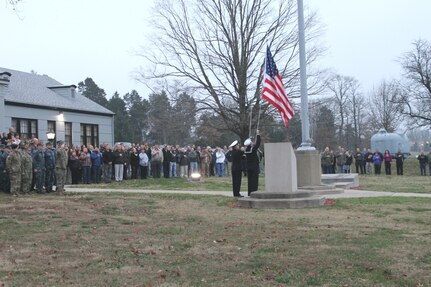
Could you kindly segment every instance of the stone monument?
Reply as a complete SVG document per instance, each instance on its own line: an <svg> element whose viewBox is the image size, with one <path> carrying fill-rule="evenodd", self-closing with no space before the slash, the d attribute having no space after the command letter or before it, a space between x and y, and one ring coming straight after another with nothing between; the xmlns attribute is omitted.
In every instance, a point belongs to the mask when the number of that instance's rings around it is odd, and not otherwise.
<svg viewBox="0 0 431 287"><path fill-rule="evenodd" d="M265 191L258 191L251 193L250 197L247 197L239 199L240 206L255 208L293 208L316 207L321 206L325 203L325 198L312 191L308 191L298 190L297 177L297 162L294 150L289 142L281 143L265 143Z"/></svg>

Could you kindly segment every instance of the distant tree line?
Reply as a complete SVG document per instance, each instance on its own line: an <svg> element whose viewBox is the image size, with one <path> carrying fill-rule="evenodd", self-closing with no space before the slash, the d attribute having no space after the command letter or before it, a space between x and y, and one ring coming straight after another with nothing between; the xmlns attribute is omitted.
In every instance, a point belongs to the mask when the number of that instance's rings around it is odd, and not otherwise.
<svg viewBox="0 0 431 287"><path fill-rule="evenodd" d="M384 80L374 89L366 93L362 90L359 82L354 78L337 74L329 75L324 98L313 100L310 108L311 126L312 137L316 147L320 150L327 146L331 147L342 146L349 148L368 147L372 135L383 127L387 132L404 131L408 135L413 136L412 130L425 128L426 132L425 140L430 140L431 116L431 43L424 40L418 40L413 43L414 49L400 56L399 60L404 72L401 79Z"/></svg>

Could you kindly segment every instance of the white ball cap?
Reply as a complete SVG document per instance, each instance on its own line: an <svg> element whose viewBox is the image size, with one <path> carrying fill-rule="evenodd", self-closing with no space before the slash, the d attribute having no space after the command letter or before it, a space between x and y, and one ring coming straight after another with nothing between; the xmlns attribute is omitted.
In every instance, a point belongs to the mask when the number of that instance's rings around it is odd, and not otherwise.
<svg viewBox="0 0 431 287"><path fill-rule="evenodd" d="M233 141L229 147L233 147L237 145L238 144L238 140L235 140L234 143Z"/></svg>
<svg viewBox="0 0 431 287"><path fill-rule="evenodd" d="M252 142L250 138L249 138L245 140L244 145L245 146L247 146L251 144Z"/></svg>

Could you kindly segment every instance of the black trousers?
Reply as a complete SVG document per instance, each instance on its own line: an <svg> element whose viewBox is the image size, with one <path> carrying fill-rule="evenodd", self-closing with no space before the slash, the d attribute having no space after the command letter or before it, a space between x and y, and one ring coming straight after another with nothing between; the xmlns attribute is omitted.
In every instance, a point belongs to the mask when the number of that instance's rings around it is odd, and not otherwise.
<svg viewBox="0 0 431 287"><path fill-rule="evenodd" d="M374 164L374 168L376 176L377 174L381 174L381 163L380 165L378 164Z"/></svg>
<svg viewBox="0 0 431 287"><path fill-rule="evenodd" d="M387 175L391 175L391 164L390 162L386 162L385 160L385 174Z"/></svg>
<svg viewBox="0 0 431 287"><path fill-rule="evenodd" d="M403 175L403 162L399 162L401 163L396 163L397 175Z"/></svg>
<svg viewBox="0 0 431 287"><path fill-rule="evenodd" d="M170 162L168 161L163 161L163 170L164 178L169 178Z"/></svg>
<svg viewBox="0 0 431 287"><path fill-rule="evenodd" d="M247 169L248 187L248 195L250 196L251 193L258 190L259 169L259 167L258 166L256 167L248 167Z"/></svg>
<svg viewBox="0 0 431 287"><path fill-rule="evenodd" d="M241 183L242 177L242 171L240 170L232 170L232 178L233 192L233 196L240 196Z"/></svg>
<svg viewBox="0 0 431 287"><path fill-rule="evenodd" d="M142 166L140 165L139 167L140 171L140 175L141 179L146 179L148 174L148 166Z"/></svg>

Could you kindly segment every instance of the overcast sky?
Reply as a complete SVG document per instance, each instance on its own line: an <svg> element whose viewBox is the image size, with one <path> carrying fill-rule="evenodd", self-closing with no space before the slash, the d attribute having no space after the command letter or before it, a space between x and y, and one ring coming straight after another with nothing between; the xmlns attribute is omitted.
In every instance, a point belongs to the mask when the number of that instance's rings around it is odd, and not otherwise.
<svg viewBox="0 0 431 287"><path fill-rule="evenodd" d="M116 90L122 95L135 89L144 97L148 96L149 90L142 84L136 82L131 75L138 69L143 60L135 54L145 41L146 21L151 12L150 1L136 0L118 1L108 0L26 0L18 6L20 11L17 16L5 2L0 0L1 37L0 48L0 67L4 67L27 72L33 70L41 74L46 74L66 85L75 84L89 76L106 92L109 99ZM382 80L400 76L400 67L396 61L399 56L412 49L412 41L421 38L431 41L430 0L304 0L306 14L312 9L317 11L325 30L322 40L328 49L326 55L319 63L321 67L333 69L340 74L354 77L359 80L365 93L369 91Z"/></svg>

